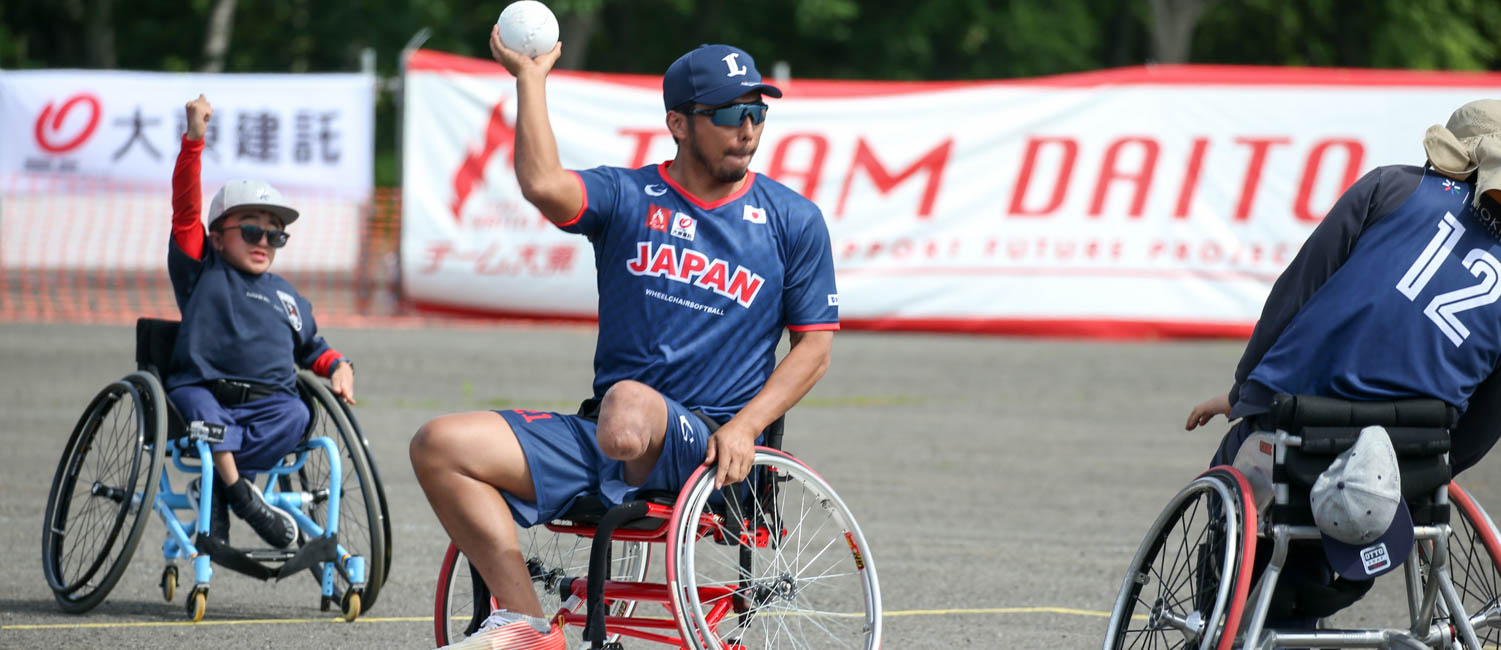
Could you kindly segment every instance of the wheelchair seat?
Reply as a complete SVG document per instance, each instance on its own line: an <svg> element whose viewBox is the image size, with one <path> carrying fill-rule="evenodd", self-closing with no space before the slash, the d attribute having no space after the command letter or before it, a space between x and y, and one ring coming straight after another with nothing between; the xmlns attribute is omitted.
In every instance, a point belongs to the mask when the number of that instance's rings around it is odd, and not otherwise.
<svg viewBox="0 0 1501 650"><path fill-rule="evenodd" d="M1435 491L1450 481L1452 472L1446 455L1450 448L1449 432L1458 418L1457 410L1440 400L1414 399L1385 402L1363 402L1318 396L1278 394L1274 399L1271 410L1252 423L1257 431L1281 430L1302 438L1302 446L1288 446L1283 463L1274 467L1272 481L1289 487L1288 504L1273 504L1270 514L1272 524L1315 525L1309 496L1313 484L1339 454L1353 446L1364 427L1378 425L1385 428L1398 458L1403 493L1415 523L1421 525L1448 521L1448 505L1435 503Z"/></svg>
<svg viewBox="0 0 1501 650"><path fill-rule="evenodd" d="M597 527L610 509L601 499L599 495L591 493L583 496L574 502L565 513L559 516L557 521L583 527ZM637 494L637 500L653 504L670 507L675 503L677 496L675 492L661 491L645 491ZM619 524L618 529L641 530L653 530L661 527L664 522L660 519L649 517L638 517Z"/></svg>

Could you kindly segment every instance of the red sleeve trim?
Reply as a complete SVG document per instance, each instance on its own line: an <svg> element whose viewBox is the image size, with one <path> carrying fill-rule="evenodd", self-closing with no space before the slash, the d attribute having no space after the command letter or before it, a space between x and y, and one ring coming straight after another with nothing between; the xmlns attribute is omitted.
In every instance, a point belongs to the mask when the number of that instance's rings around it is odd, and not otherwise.
<svg viewBox="0 0 1501 650"><path fill-rule="evenodd" d="M800 332L809 331L821 331L840 330L840 323L834 323L815 324L801 325L790 325L786 328L791 331L796 331Z"/></svg>
<svg viewBox="0 0 1501 650"><path fill-rule="evenodd" d="M324 377L330 377L333 365L338 361L343 359L343 355L336 350L330 348L316 359L311 368L315 374Z"/></svg>
<svg viewBox="0 0 1501 650"><path fill-rule="evenodd" d="M205 144L204 139L192 140L184 136L181 141L181 146L172 177L172 239L180 250L194 260L202 260L206 234L201 219L202 194L200 177L201 169L201 153Z"/></svg>
<svg viewBox="0 0 1501 650"><path fill-rule="evenodd" d="M582 216L588 207L588 202L587 187L578 171L568 170L568 173L572 174L576 181L579 185L581 193L581 205L578 211L571 219L566 222L556 224L558 228L563 228L572 226L579 222Z"/></svg>

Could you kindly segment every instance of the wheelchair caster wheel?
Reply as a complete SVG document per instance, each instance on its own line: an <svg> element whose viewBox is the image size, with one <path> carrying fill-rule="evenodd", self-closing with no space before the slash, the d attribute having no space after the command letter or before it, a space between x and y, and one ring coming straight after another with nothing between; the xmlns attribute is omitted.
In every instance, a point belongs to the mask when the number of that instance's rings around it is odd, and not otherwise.
<svg viewBox="0 0 1501 650"><path fill-rule="evenodd" d="M188 596L185 606L186 612L192 622L198 622L202 620L206 612L207 587L195 586Z"/></svg>
<svg viewBox="0 0 1501 650"><path fill-rule="evenodd" d="M159 585L161 590L161 594L166 602L170 602L174 599L176 589L178 585L178 571L176 565L168 565L163 570Z"/></svg>
<svg viewBox="0 0 1501 650"><path fill-rule="evenodd" d="M346 592L341 602L341 610L343 619L347 622L354 622L361 612L361 590L351 590Z"/></svg>

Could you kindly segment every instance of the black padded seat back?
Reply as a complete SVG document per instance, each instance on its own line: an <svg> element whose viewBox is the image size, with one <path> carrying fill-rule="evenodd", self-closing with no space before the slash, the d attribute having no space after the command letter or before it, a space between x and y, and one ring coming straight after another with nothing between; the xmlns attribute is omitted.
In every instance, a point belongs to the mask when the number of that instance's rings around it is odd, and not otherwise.
<svg viewBox="0 0 1501 650"><path fill-rule="evenodd" d="M1398 457L1403 495L1417 524L1448 522L1448 508L1434 504L1434 492L1453 478L1451 468L1445 455L1450 449L1450 431L1457 419L1457 410L1439 400L1404 400L1389 402L1355 402L1324 397L1278 395L1274 400L1272 411L1258 419L1257 430L1280 429L1302 437L1302 447L1288 447L1285 462L1273 470L1273 480L1289 486L1290 505L1272 507L1273 522L1297 525L1313 525L1310 498L1311 486L1339 454L1353 446L1364 426L1379 425L1385 427Z"/></svg>
<svg viewBox="0 0 1501 650"><path fill-rule="evenodd" d="M145 318L141 318L137 320L135 361L139 370L152 372L161 380L165 380L165 374L169 369L172 352L180 325L179 321Z"/></svg>
<svg viewBox="0 0 1501 650"><path fill-rule="evenodd" d="M1452 428L1458 420L1458 410L1440 400L1428 399L1411 399L1381 402L1353 401L1319 396L1278 394L1274 398L1270 413L1258 417L1258 428L1265 430L1281 429L1300 436L1304 428L1311 427L1354 427L1357 433L1363 426L1380 425L1390 429L1395 427L1434 428Z"/></svg>
<svg viewBox="0 0 1501 650"><path fill-rule="evenodd" d="M164 384L176 338L180 325L180 321L146 318L141 318L137 320L135 358L138 370L152 373ZM167 438L174 440L186 434L186 423L175 405L163 395L167 408Z"/></svg>

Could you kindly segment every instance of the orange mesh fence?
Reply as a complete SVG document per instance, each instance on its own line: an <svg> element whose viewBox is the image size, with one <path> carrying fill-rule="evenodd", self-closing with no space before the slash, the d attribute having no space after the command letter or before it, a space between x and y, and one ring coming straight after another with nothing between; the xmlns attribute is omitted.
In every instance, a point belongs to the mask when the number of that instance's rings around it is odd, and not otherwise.
<svg viewBox="0 0 1501 650"><path fill-rule="evenodd" d="M0 197L0 322L130 323L140 316L177 318L179 314L166 266L171 220L170 192L164 188L74 179L12 180ZM279 251L272 270L287 279L313 304L319 325L354 326L396 322L409 318L399 294L398 254L401 202L399 189L381 188L372 197L350 198L289 191L286 198L304 215L288 229L293 235L287 247Z"/></svg>

